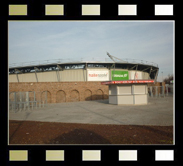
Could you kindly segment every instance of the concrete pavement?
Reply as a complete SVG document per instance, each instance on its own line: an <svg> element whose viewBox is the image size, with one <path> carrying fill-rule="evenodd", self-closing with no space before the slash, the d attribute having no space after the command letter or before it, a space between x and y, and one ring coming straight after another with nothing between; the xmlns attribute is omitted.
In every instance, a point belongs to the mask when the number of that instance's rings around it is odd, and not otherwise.
<svg viewBox="0 0 183 166"><path fill-rule="evenodd" d="M27 111L20 111L16 113L12 112L9 112L9 120L19 120L36 121L55 122L74 123L97 124L110 124L133 125L152 125L165 126L169 126L173 125L173 97L174 96L170 95L164 98L160 97L156 98L157 97L151 98L149 96L149 103L146 105L116 105L108 104L108 100L89 101L75 102L62 103L54 104L50 104L46 107Z"/></svg>

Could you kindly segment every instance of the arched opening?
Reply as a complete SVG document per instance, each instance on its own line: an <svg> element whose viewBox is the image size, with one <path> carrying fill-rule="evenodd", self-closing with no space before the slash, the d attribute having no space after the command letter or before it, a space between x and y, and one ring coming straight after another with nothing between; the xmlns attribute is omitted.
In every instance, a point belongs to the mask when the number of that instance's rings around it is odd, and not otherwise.
<svg viewBox="0 0 183 166"><path fill-rule="evenodd" d="M84 94L86 102L87 101L92 100L92 92L88 89L86 90L85 90Z"/></svg>
<svg viewBox="0 0 183 166"><path fill-rule="evenodd" d="M44 101L46 103L47 100L47 103L51 103L51 93L48 91L43 91L41 95L41 101Z"/></svg>
<svg viewBox="0 0 183 166"><path fill-rule="evenodd" d="M66 94L63 90L59 90L58 92L57 90L56 97L56 103L59 103L66 102Z"/></svg>
<svg viewBox="0 0 183 166"><path fill-rule="evenodd" d="M72 92L71 90L70 99L71 102L80 101L79 94L80 93L76 90L73 90Z"/></svg>
<svg viewBox="0 0 183 166"><path fill-rule="evenodd" d="M103 98L104 93L103 92L100 88L99 90L98 88L97 93L96 99L98 100L102 100Z"/></svg>

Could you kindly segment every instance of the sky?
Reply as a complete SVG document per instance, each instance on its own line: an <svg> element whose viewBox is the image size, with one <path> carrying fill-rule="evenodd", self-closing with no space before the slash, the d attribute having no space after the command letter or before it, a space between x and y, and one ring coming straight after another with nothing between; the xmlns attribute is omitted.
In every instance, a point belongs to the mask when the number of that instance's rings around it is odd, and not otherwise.
<svg viewBox="0 0 183 166"><path fill-rule="evenodd" d="M57 59L84 61L89 61L93 60L102 61L108 60L107 52L114 56L123 60L134 59L139 62L142 60L145 61L157 63L159 68L158 81L161 81L170 74L174 74L174 33L174 21L8 21L8 47L9 65L15 63L28 63L34 61L39 61L40 63L45 60L49 60L51 61Z"/></svg>

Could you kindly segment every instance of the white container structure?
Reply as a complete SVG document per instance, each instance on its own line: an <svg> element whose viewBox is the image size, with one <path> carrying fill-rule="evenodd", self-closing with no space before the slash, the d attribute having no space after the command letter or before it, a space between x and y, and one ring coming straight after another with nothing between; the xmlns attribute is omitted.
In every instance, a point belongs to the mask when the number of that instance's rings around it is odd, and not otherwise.
<svg viewBox="0 0 183 166"><path fill-rule="evenodd" d="M114 104L118 105L125 104L123 105L134 104L147 104L148 102L148 89L147 84L150 83L154 83L154 80L127 80L123 81L113 81L101 82L102 85L109 85L109 104Z"/></svg>

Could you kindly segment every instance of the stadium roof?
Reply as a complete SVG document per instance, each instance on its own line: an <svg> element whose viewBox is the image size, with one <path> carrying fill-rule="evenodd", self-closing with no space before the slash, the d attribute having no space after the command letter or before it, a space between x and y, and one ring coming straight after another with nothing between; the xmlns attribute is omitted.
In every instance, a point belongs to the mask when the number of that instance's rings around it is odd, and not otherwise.
<svg viewBox="0 0 183 166"><path fill-rule="evenodd" d="M53 63L49 63L49 61L46 63L39 64L38 62L36 63L26 63L12 66L11 64L9 67L9 74L19 74L24 73L41 72L54 71L58 71L72 69L83 69L96 68L117 69L134 70L147 72L149 73L151 78L155 78L157 74L159 69L157 64L151 63L149 63L146 61L145 60L143 64L142 60L140 63L136 62L123 62L101 61L76 61L68 62L60 63L62 62Z"/></svg>

